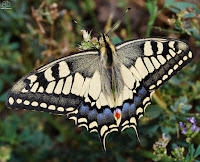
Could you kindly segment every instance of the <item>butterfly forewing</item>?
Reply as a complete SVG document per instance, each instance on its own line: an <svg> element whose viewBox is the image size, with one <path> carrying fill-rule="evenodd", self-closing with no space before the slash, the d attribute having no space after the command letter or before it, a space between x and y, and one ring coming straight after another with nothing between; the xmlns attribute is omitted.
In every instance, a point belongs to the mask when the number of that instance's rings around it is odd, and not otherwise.
<svg viewBox="0 0 200 162"><path fill-rule="evenodd" d="M119 56L123 63L132 72L136 79L140 81L142 85L149 91L153 91L161 86L165 82L169 79L174 75L193 59L193 55L187 44L181 41L173 39L153 38L145 38L147 39L131 40L123 43L116 46L118 56Z"/></svg>
<svg viewBox="0 0 200 162"><path fill-rule="evenodd" d="M82 88L83 82L88 78L92 77L95 71L95 63L97 60L98 52L94 51L90 51L86 52L79 54L68 57L62 58L43 66L28 74L16 83L13 87L8 94L8 98L6 103L7 107L14 108L34 110L41 111L50 112L56 114L66 114L70 112L75 111L79 106L81 102L82 98L80 95Z"/></svg>

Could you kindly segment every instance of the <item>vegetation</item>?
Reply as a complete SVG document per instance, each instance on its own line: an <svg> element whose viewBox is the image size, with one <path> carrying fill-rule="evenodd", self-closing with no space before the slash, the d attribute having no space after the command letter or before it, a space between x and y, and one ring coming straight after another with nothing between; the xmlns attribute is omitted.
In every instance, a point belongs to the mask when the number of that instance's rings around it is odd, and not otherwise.
<svg viewBox="0 0 200 162"><path fill-rule="evenodd" d="M92 1L88 0L80 1L75 0L61 1L56 0L54 1L48 0L44 2L38 1L30 1L14 0L11 3L11 9L0 9L0 125L0 161L4 162L9 161L47 161L51 162L62 161L148 161L200 161L200 135L199 131L200 123L200 64L199 60L200 52L200 8L199 10L200 2L196 1L196 4L180 0L179 1L171 0L160 1L156 0L143 0L115 1L111 5L109 1ZM114 132L108 135L107 140L107 154L103 153L96 133L89 134L85 128L79 128L75 127L73 121L69 120L64 116L55 116L50 114L38 112L32 112L20 110L10 110L5 107L5 101L8 90L21 77L35 68L50 61L70 54L79 50L82 41L81 26L74 23L73 19L85 26L85 30L89 31L93 30L92 35L99 36L95 33L107 31L113 26L112 21L115 22L122 16L128 7L133 8L125 16L110 34L113 43L115 44L123 40L134 39L147 36L166 37L171 37L180 39L188 42L195 54L195 58L193 62L189 64L178 74L171 79L153 94L153 104L148 107L144 117L140 119L139 131L139 135L141 142L138 142L134 129L127 129L122 132Z"/></svg>

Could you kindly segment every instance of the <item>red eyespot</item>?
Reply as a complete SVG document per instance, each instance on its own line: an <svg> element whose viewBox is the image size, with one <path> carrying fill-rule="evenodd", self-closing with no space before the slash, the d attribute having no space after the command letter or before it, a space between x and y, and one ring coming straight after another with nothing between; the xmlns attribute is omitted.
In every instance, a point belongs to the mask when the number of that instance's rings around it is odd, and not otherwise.
<svg viewBox="0 0 200 162"><path fill-rule="evenodd" d="M118 119L116 120L119 120L121 116L121 110L120 109L116 109L114 112L114 116Z"/></svg>

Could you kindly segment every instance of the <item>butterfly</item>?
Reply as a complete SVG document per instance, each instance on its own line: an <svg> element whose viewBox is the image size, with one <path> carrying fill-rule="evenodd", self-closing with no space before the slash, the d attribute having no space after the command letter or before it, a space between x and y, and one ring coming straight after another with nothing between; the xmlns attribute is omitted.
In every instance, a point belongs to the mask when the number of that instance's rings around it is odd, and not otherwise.
<svg viewBox="0 0 200 162"><path fill-rule="evenodd" d="M7 108L14 108L47 112L62 115L66 115L69 119L73 119L78 127L84 126L89 132L98 132L103 150L106 151L105 139L108 134L114 131L122 131L128 128L134 128L137 135L138 121L144 115L147 105L151 104L151 96L153 92L167 81L193 59L193 54L188 45L180 40L165 38L148 38L125 41L116 45L112 44L107 34L101 34L99 40L99 48L79 52L71 56L64 57L42 66L24 76L12 87L8 93L6 104Z"/></svg>

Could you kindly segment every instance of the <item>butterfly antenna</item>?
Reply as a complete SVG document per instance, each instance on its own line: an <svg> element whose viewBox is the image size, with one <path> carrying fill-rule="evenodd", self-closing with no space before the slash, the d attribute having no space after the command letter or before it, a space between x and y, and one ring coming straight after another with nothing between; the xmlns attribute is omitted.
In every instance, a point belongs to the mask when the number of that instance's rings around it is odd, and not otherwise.
<svg viewBox="0 0 200 162"><path fill-rule="evenodd" d="M121 20L130 9L131 11L131 8L127 8L127 9L123 15L121 17L114 25L106 34L106 35L110 33L116 26L117 25L121 22L118 21Z"/></svg>
<svg viewBox="0 0 200 162"><path fill-rule="evenodd" d="M86 30L86 27L83 25L79 23L75 20L73 18L73 22L76 24L77 24L82 27ZM98 34L99 36L100 34L100 33L93 31L93 32Z"/></svg>
<svg viewBox="0 0 200 162"><path fill-rule="evenodd" d="M76 20L73 19L73 21L76 25L77 24L85 29L85 26L84 26L76 21Z"/></svg>

